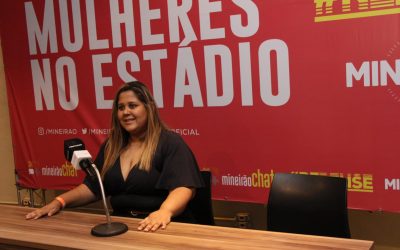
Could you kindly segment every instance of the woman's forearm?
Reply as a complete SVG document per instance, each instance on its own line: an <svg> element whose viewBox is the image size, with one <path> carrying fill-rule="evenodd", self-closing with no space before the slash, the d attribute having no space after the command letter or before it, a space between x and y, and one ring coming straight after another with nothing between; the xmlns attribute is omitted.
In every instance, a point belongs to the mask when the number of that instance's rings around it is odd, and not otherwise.
<svg viewBox="0 0 400 250"><path fill-rule="evenodd" d="M160 208L160 210L164 210L170 212L172 217L176 216L183 212L191 198L193 197L194 191L193 189L185 187L179 187L174 189L169 193L169 194L166 199L162 204Z"/></svg>
<svg viewBox="0 0 400 250"><path fill-rule="evenodd" d="M26 215L26 219L37 219L41 217L46 215L51 216L59 212L62 208L67 207L73 207L87 204L95 200L96 198L95 196L86 185L82 184L73 189L57 197L52 201L48 204L31 212Z"/></svg>
<svg viewBox="0 0 400 250"><path fill-rule="evenodd" d="M59 196L60 197L65 200L66 206L67 207L75 207L85 205L96 200L96 197L86 185L82 184L80 184L80 185L73 189Z"/></svg>

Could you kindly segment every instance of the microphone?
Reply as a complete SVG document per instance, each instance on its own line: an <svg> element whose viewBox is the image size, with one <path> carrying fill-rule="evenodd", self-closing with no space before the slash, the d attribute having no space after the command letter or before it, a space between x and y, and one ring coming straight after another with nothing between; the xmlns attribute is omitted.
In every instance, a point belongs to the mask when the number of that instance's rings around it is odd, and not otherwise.
<svg viewBox="0 0 400 250"><path fill-rule="evenodd" d="M90 154L86 149L85 151L85 146L83 142L79 138L75 138L73 139L69 139L64 141L64 150L65 158L73 165L75 169L80 169L84 170L86 174L93 178L96 176L95 170L91 167L93 163L92 158Z"/></svg>
<svg viewBox="0 0 400 250"><path fill-rule="evenodd" d="M126 232L128 228L126 224L118 222L111 222L111 218L109 212L106 201L104 189L101 177L99 172L97 168L93 162L92 163L92 158L89 152L85 150L85 146L82 140L78 138L71 139L64 140L64 153L66 160L70 162L76 169L80 169L84 170L86 174L92 178L97 178L99 183L105 212L106 213L107 223L103 223L96 226L92 228L91 233L92 235L101 237L105 237L118 235Z"/></svg>

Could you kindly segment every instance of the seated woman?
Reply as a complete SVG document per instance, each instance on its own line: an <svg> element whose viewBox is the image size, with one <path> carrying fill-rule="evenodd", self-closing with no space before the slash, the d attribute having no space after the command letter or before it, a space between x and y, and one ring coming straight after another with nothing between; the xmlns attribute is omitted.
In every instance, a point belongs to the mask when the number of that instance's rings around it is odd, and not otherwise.
<svg viewBox="0 0 400 250"><path fill-rule="evenodd" d="M138 230L155 231L160 228L165 229L171 220L196 223L188 205L196 190L204 185L195 157L190 149L179 135L168 129L161 120L154 100L148 89L142 82L135 81L123 85L118 91L115 97L112 110L112 128L109 137L102 145L94 163L101 169L102 179L106 195L111 196L110 201L113 208L113 214L119 216L131 216L143 218L139 224ZM81 185L59 196L49 204L26 215L26 219L37 219L45 215L51 216L66 206L70 207L84 205L97 200L101 198L99 183L87 176Z"/></svg>

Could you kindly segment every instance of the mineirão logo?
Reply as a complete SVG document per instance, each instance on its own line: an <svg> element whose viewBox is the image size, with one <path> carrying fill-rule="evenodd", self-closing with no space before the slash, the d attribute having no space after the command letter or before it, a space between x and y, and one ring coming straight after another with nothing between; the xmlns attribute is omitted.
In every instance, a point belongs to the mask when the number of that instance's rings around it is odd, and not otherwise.
<svg viewBox="0 0 400 250"><path fill-rule="evenodd" d="M385 15L396 14L400 14L400 0L314 0L316 11L315 22L333 21L337 20L357 18L376 16Z"/></svg>

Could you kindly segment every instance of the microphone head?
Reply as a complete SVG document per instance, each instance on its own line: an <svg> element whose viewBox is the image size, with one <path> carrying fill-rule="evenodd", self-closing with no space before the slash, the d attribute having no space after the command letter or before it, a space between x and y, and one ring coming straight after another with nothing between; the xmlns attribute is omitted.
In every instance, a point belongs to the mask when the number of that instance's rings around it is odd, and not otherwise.
<svg viewBox="0 0 400 250"><path fill-rule="evenodd" d="M71 163L75 169L82 169L86 172L88 172L90 170L90 166L92 159L91 155L90 154L87 150L75 150L73 153L72 160L71 158ZM88 175L92 175L91 173Z"/></svg>
<svg viewBox="0 0 400 250"><path fill-rule="evenodd" d="M78 138L71 138L73 139L68 139L64 141L64 151L65 159L70 162L72 161L72 159L74 151L81 150L85 150L85 146L82 140Z"/></svg>

